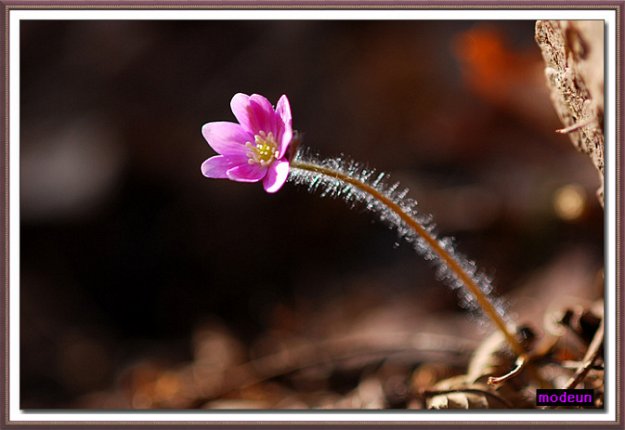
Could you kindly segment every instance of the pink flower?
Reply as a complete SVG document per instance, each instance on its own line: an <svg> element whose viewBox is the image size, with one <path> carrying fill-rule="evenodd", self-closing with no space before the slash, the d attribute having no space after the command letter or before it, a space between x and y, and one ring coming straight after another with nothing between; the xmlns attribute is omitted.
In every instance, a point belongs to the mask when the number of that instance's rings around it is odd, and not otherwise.
<svg viewBox="0 0 625 430"><path fill-rule="evenodd" d="M274 109L269 101L263 96L256 94L250 96L239 93L231 99L231 108L239 124L230 122L213 122L205 124L202 128L202 134L209 144L219 155L207 159L201 166L202 174L209 178L224 178L240 182L257 182L262 180L265 191L272 193L278 191L286 181L289 171L289 161L286 157L286 152L293 137L292 118L289 102L286 96L282 95Z"/></svg>

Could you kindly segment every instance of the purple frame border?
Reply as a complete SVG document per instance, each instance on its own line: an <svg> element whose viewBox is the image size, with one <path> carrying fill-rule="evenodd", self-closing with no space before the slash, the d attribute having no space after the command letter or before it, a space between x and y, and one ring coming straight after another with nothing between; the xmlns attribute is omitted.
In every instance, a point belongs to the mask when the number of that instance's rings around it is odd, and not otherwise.
<svg viewBox="0 0 625 430"><path fill-rule="evenodd" d="M2 351L3 382L0 386L0 429L82 428L95 429L133 428L150 429L175 429L222 428L235 429L264 428L284 429L298 427L309 429L343 428L348 429L366 428L385 429L431 428L450 429L463 427L525 429L535 428L539 425L555 429L584 428L622 429L625 412L622 381L625 375L622 358L625 351L623 316L625 301L621 290L625 284L623 246L622 240L625 232L622 216L625 206L622 194L625 167L622 152L625 147L625 138L623 134L624 106L623 73L625 66L624 54L625 0L546 0L542 1L530 0L472 0L401 0L256 0L117 0L0 0L0 44L3 54L3 78L0 82L2 124L0 138L0 170L2 174L3 193L0 208L0 232L3 238L2 259L0 265L2 316L0 320L0 347ZM9 11L30 9L137 9L204 9L208 10L247 9L253 10L306 9L346 10L421 9L449 10L454 9L490 9L505 10L524 9L613 10L616 14L616 88L609 90L616 93L616 154L608 154L616 157L616 202L611 202L616 213L616 329L616 421L606 423L588 422L547 422L541 421L520 423L467 421L449 422L424 421L416 422L395 422L357 421L339 423L319 421L311 422L276 422L264 421L240 423L222 421L206 422L106 421L93 422L59 421L41 423L9 421L9 225L9 53ZM363 411L363 419L368 414Z"/></svg>

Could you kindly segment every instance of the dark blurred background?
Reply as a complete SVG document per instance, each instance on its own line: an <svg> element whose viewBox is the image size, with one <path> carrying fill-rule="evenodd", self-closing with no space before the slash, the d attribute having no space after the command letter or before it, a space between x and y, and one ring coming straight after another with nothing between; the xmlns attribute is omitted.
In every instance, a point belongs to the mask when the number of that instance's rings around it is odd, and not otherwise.
<svg viewBox="0 0 625 430"><path fill-rule="evenodd" d="M507 299L512 317L537 323L550 302L571 295L590 299L598 295L592 282L603 262L603 213L594 195L599 182L590 161L574 150L567 137L553 133L560 126L545 90L542 59L533 39L534 22L310 21L21 21L21 404L22 408L125 407L156 407L146 396L124 398L116 388L137 380L136 369L166 369L196 358L202 330L224 332L239 345L241 361L248 360L268 332L319 340L338 332L375 330L449 333L479 340L489 329L461 308L454 293L436 281L432 268L382 224L362 210L350 210L340 201L321 199L289 184L275 195L266 195L261 185L204 179L199 165L213 153L200 134L203 123L233 119L228 103L236 92L263 94L275 103L281 94L289 95L296 129L304 132L304 144L327 156L345 154L386 172L409 188L424 212L432 213L441 233L454 236L460 249L494 277L497 291Z"/></svg>

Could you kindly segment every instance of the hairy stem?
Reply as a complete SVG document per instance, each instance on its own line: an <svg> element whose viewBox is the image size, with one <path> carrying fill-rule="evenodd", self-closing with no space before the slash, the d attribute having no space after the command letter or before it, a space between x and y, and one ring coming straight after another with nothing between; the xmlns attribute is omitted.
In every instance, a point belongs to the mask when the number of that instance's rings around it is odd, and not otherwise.
<svg viewBox="0 0 625 430"><path fill-rule="evenodd" d="M291 169L298 169L335 179L355 188L360 191L368 194L381 203L398 216L404 224L410 228L425 241L432 251L437 254L441 261L472 294L480 307L505 337L512 350L519 355L525 354L524 348L513 334L488 297L480 288L471 276L465 270L460 262L444 248L432 234L398 204L386 195L367 183L335 169L295 158L291 162Z"/></svg>

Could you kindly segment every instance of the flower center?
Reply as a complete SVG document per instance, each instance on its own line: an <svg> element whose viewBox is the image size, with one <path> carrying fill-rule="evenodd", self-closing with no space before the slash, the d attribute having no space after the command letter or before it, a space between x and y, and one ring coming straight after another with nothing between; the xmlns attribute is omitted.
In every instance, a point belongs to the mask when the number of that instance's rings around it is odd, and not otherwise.
<svg viewBox="0 0 625 430"><path fill-rule="evenodd" d="M254 136L255 141L254 144L247 142L245 146L248 148L248 158L249 156L248 164L258 164L265 167L271 164L278 155L277 144L274 136L272 132L268 133L268 134L263 131L258 131L260 133Z"/></svg>

